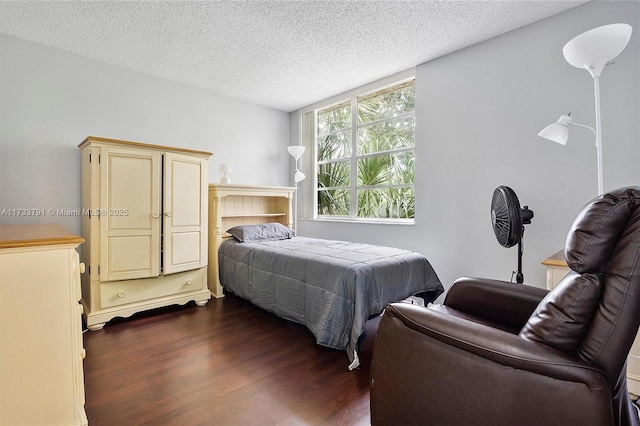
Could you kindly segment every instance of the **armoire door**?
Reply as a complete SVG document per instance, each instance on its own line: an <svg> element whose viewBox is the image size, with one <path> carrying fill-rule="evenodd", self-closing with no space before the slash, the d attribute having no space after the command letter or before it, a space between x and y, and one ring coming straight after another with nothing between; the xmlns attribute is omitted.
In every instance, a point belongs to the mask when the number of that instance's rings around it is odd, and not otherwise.
<svg viewBox="0 0 640 426"><path fill-rule="evenodd" d="M163 274L169 274L204 267L207 261L207 228L208 224L207 213L208 160L174 153L165 153L164 158L164 212L163 216L164 230L163 259Z"/></svg>
<svg viewBox="0 0 640 426"><path fill-rule="evenodd" d="M161 213L161 189L162 155L158 152L140 149L101 148L101 179L100 219L100 280L107 281L152 277L160 275Z"/></svg>

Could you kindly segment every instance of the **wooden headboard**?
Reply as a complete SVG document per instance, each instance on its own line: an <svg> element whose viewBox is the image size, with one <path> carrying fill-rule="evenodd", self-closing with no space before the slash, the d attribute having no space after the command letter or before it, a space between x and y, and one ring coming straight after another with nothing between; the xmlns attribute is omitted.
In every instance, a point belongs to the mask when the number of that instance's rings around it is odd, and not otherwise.
<svg viewBox="0 0 640 426"><path fill-rule="evenodd" d="M272 222L278 222L290 228L294 227L292 214L294 187L254 186L227 184L209 184L208 209L209 214L208 229L208 285L213 296L217 298L224 297L223 289L219 280L218 249L223 240L231 236L225 232L230 228L239 225L258 224Z"/></svg>

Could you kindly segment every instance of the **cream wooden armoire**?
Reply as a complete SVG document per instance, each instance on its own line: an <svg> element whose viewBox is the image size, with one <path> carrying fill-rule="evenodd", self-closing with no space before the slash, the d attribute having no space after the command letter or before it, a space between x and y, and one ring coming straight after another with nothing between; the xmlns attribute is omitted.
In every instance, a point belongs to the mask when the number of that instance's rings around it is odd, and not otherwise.
<svg viewBox="0 0 640 426"><path fill-rule="evenodd" d="M207 152L117 140L90 136L80 144L82 164L82 234L86 241L82 248L82 260L86 265L86 271L82 276L82 302L87 325L90 330L98 330L115 317L128 317L137 312L164 306L194 301L201 307L212 297L207 285L207 224L208 159L212 154Z"/></svg>

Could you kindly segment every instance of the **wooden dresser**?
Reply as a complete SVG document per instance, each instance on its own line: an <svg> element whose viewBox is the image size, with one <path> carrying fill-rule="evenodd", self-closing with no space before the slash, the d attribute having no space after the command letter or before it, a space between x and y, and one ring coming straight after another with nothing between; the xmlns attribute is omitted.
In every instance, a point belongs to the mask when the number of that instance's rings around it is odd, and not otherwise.
<svg viewBox="0 0 640 426"><path fill-rule="evenodd" d="M640 397L640 332L639 332L632 346L627 362L627 382L629 392ZM565 259L563 251L560 251L541 262L547 267L547 280L546 285L549 290L553 288L570 272Z"/></svg>
<svg viewBox="0 0 640 426"><path fill-rule="evenodd" d="M0 351L0 425L83 425L88 423L84 408L84 382L82 361L85 355L82 342L80 275L82 267L76 249L84 240L80 237L72 234L58 225L2 225L0 229Z"/></svg>
<svg viewBox="0 0 640 426"><path fill-rule="evenodd" d="M212 153L185 149L89 136L80 146L82 166L82 235L86 240L81 255L87 266L87 273L82 275L82 301L88 328L93 331L101 329L113 317L128 317L134 313L159 307L194 301L202 307L212 297L207 285L207 217L208 159Z"/></svg>
<svg viewBox="0 0 640 426"><path fill-rule="evenodd" d="M208 280L210 290L214 297L219 298L224 296L223 289L219 279L218 256L218 249L224 238L230 237L226 232L229 228L240 225L257 224L272 222L278 222L292 229L292 201L296 187L255 186L228 184L209 184L209 276Z"/></svg>

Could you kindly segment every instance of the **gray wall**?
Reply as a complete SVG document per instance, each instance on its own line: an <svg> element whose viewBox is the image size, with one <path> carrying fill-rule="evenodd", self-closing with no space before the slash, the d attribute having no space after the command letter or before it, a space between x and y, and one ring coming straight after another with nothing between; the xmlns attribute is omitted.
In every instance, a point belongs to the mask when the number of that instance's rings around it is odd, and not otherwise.
<svg viewBox="0 0 640 426"><path fill-rule="evenodd" d="M385 226L300 220L298 226L300 235L384 244L419 251L428 257L446 287L458 276L480 276L509 280L517 265L517 246L506 250L497 243L490 224L490 203L494 189L501 184L514 189L522 205L527 205L536 213L532 224L527 226L525 234L524 273L526 283L543 287L545 283L545 268L539 262L563 247L566 232L579 209L597 193L596 153L593 136L588 130L573 128L566 147L538 138L537 132L569 111L576 122L595 126L593 80L587 72L569 65L562 56L562 46L573 37L596 26L625 21L633 26L632 40L613 65L606 67L601 78L601 93L605 189L640 184L640 42L640 2L592 2L509 33L416 67L416 217L414 226ZM297 135L297 121L294 117L291 128L291 136Z"/></svg>
<svg viewBox="0 0 640 426"><path fill-rule="evenodd" d="M360 241L406 248L426 254L447 287L457 276L470 275L509 279L517 258L516 248L504 249L495 241L489 221L490 198L497 185L510 185L536 215L526 231L524 274L528 283L544 286L544 270L539 261L561 248L568 227L580 207L596 193L595 150L590 132L574 128L566 148L536 137L538 130L570 111L576 122L594 125L593 83L587 72L568 65L562 56L561 47L573 36L600 25L624 21L635 27L631 43L612 66L606 67L601 79L605 189L640 183L640 42L640 4L636 2L593 2L417 67L416 191L417 215L414 227L298 221L300 235ZM212 151L210 182L219 181L218 164L228 162L234 166L233 183L283 185L290 181L292 162L284 146L298 143L299 121L296 113L287 114L102 63L0 34L0 209L33 208L76 209L80 207L80 171L78 143L92 135ZM58 222L78 233L80 228L78 217L19 218L0 216L0 223L33 222Z"/></svg>
<svg viewBox="0 0 640 426"><path fill-rule="evenodd" d="M80 209L80 150L76 147L89 135L210 151L214 154L210 161L210 182L220 181L219 163L231 163L234 171L231 177L233 183L281 185L287 182L289 156L286 151L289 138L289 117L287 113L220 96L195 88L104 64L59 50L0 34L0 209L37 208ZM41 217L29 218L0 215L0 224L34 222L57 222L76 232L80 232L79 217Z"/></svg>

